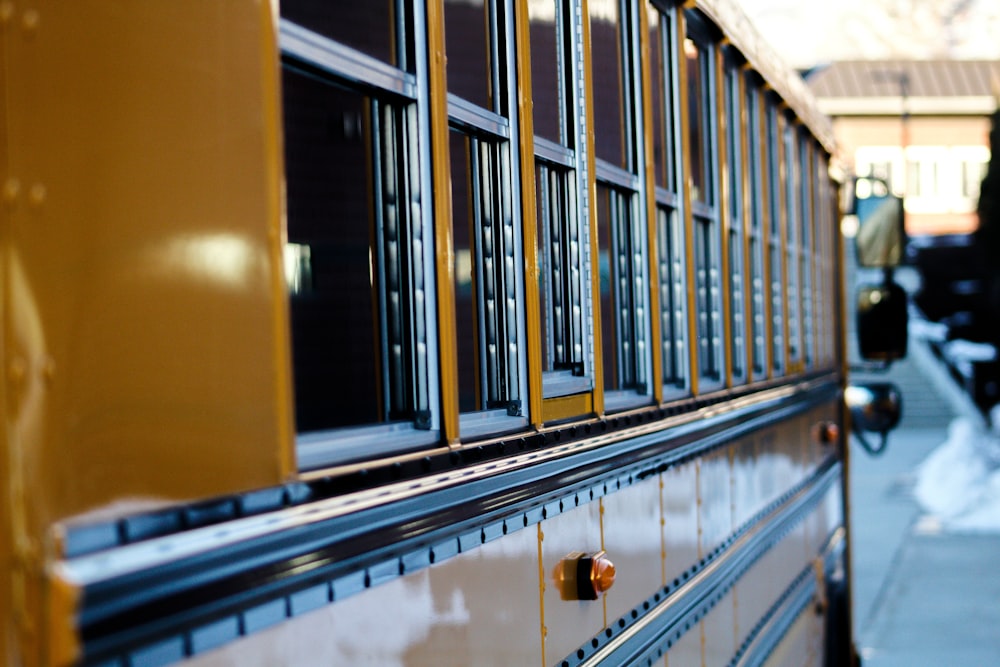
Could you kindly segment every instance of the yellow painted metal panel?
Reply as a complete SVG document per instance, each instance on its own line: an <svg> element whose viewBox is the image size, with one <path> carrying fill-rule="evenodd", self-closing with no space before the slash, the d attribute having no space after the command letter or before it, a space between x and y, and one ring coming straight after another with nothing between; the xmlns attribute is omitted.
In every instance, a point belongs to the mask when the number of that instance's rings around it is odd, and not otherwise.
<svg viewBox="0 0 1000 667"><path fill-rule="evenodd" d="M703 629L705 641L704 658L705 665L720 667L728 664L735 654L737 648L736 635L734 599L731 593L721 599L709 612L703 622Z"/></svg>
<svg viewBox="0 0 1000 667"><path fill-rule="evenodd" d="M733 486L733 518L734 528L742 525L750 519L760 508L759 492L757 487L755 474L756 464L756 434L745 438L734 445L734 454L732 466Z"/></svg>
<svg viewBox="0 0 1000 667"><path fill-rule="evenodd" d="M604 603L602 599L588 601L562 600L559 591L553 581L553 574L562 559L572 552L594 553L602 549L601 530L600 502L594 501L560 514L542 522L542 562L546 583L544 592L545 664L554 664L578 650L581 645L599 633L606 625ZM614 560L614 554L609 554L610 559Z"/></svg>
<svg viewBox="0 0 1000 667"><path fill-rule="evenodd" d="M603 498L604 512L603 519L604 547L616 568L617 574L614 586L606 595L608 622L612 624L663 587L662 564L660 482L659 477L652 477Z"/></svg>
<svg viewBox="0 0 1000 667"><path fill-rule="evenodd" d="M701 622L693 626L680 637L669 649L666 655L666 667L700 667L704 665L703 654L703 639Z"/></svg>
<svg viewBox="0 0 1000 667"><path fill-rule="evenodd" d="M189 667L270 667L274 665L316 666L349 665L431 667L477 665L501 667L538 664L541 647L537 565L536 530L529 527L415 573L404 576L201 655L183 663Z"/></svg>
<svg viewBox="0 0 1000 667"><path fill-rule="evenodd" d="M525 295L525 316L527 336L528 388L529 419L533 425L539 426L543 423L542 348L540 297L537 285L541 284L541 270L536 252L537 244L533 122L531 92L531 67L528 0L515 0L515 32L517 80L518 84L517 111L520 124L519 150L522 156L520 179L521 191L522 241L524 249Z"/></svg>
<svg viewBox="0 0 1000 667"><path fill-rule="evenodd" d="M816 615L811 607L807 607L799 616L765 663L765 667L807 667L814 665L822 664L822 646L823 628L822 624L816 621L822 617ZM819 641L819 650L816 648Z"/></svg>
<svg viewBox="0 0 1000 667"><path fill-rule="evenodd" d="M696 499L698 490L696 464L692 462L668 470L662 474L663 484L662 498L664 518L663 532L664 558L664 581L673 588L684 580L684 576L699 560L699 517Z"/></svg>
<svg viewBox="0 0 1000 667"><path fill-rule="evenodd" d="M443 28L444 24L444 8L441 0L430 0L427 4L427 34L429 54L429 87L431 92L430 115L434 191L432 199L435 213L435 236L438 324L438 350L441 384L442 431L446 442L456 445L459 441L458 363L457 359L454 284L454 249L452 239L451 185L446 73L446 58Z"/></svg>
<svg viewBox="0 0 1000 667"><path fill-rule="evenodd" d="M560 421L577 417L587 417L594 413L593 394L589 393L579 394L545 400L542 406L543 420L547 423Z"/></svg>
<svg viewBox="0 0 1000 667"><path fill-rule="evenodd" d="M269 3L223 2L120 3L36 1L32 26L9 34L7 69L9 167L23 187L10 208L6 357L21 368L19 398L5 419L23 453L23 480L38 500L27 509L29 538L39 541L50 522L100 508L122 511L129 507L219 494L278 483L294 472L284 276L282 270L282 182L275 10Z"/></svg>
<svg viewBox="0 0 1000 667"><path fill-rule="evenodd" d="M699 517L700 554L704 555L709 553L732 533L732 497L731 464L729 454L730 448L721 448L700 459L699 490Z"/></svg>
<svg viewBox="0 0 1000 667"><path fill-rule="evenodd" d="M663 334L661 329L660 276L658 253L653 251L657 246L657 212L655 196L647 196L645 200L647 219L647 246L650 250L647 254L647 269L649 273L650 351L652 366L650 375L655 403L663 402L662 346L659 340ZM660 47L650 41L649 12L658 10L647 5L644 11L638 11L639 28L638 37L642 66L639 74L642 93L642 125L648 130L642 135L640 149L643 153L647 167L643 176L647 193L654 193L656 185L655 175L654 134L659 131L654 125L652 101L653 95L653 77L659 74L650 72L651 49Z"/></svg>

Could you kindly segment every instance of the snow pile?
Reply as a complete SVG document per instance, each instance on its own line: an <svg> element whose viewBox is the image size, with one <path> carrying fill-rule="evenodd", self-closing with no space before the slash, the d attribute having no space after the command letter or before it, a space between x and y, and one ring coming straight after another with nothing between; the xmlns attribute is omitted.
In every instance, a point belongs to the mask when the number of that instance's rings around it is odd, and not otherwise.
<svg viewBox="0 0 1000 667"><path fill-rule="evenodd" d="M948 331L948 327L945 323L927 321L918 316L911 315L908 324L908 331L910 336L938 343L943 343L947 341Z"/></svg>
<svg viewBox="0 0 1000 667"><path fill-rule="evenodd" d="M968 418L961 417L952 422L947 441L930 454L918 468L915 495L923 509L939 519L944 529L962 532L1000 532L1000 405L992 410L989 421L994 425L990 430Z"/></svg>

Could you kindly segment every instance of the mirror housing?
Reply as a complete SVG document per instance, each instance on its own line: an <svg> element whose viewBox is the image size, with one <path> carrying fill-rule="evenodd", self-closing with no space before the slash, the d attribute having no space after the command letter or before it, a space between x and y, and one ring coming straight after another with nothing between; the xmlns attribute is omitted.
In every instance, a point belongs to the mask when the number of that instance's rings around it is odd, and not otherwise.
<svg viewBox="0 0 1000 667"><path fill-rule="evenodd" d="M856 257L859 266L867 268L892 268L900 265L903 259L906 241L904 204L901 197L892 194L888 183L883 179L871 177L859 177L854 179L851 188L847 189L848 202L844 212L857 218L858 228L855 238Z"/></svg>
<svg viewBox="0 0 1000 667"><path fill-rule="evenodd" d="M859 352L863 359L880 361L888 363L906 357L908 342L908 296L904 289L887 277L883 283L876 285L867 284L859 286L856 313L856 323Z"/></svg>
<svg viewBox="0 0 1000 667"><path fill-rule="evenodd" d="M878 382L853 384L846 388L844 397L851 416L852 429L859 442L870 454L875 455L882 453L887 443L889 432L897 427L902 415L902 397L897 387L893 383ZM866 434L877 434L882 440L878 446L874 446L866 439Z"/></svg>

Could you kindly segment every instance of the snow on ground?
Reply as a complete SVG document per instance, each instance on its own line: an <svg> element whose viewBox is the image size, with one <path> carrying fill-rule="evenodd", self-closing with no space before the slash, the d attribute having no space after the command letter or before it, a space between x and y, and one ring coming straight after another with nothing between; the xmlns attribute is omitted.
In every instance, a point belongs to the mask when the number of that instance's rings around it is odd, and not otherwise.
<svg viewBox="0 0 1000 667"><path fill-rule="evenodd" d="M990 418L992 429L967 417L956 418L950 426L947 440L930 454L918 468L915 495L922 508L939 521L943 530L955 532L1000 533L1000 405L991 411Z"/></svg>

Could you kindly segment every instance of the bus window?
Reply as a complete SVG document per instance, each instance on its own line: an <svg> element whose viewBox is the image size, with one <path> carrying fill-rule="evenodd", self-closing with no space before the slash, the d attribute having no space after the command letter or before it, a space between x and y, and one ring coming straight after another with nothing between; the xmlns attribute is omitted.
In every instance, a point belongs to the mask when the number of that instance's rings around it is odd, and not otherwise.
<svg viewBox="0 0 1000 667"><path fill-rule="evenodd" d="M806 369L812 368L815 363L814 330L815 302L813 273L815 266L812 250L814 241L814 226L818 213L813 206L812 192L816 182L816 174L812 171L811 149L808 132L805 127L799 127L797 133L798 148L797 157L799 162L800 184L799 200L800 206L799 257L799 267L802 297L802 350L803 364Z"/></svg>
<svg viewBox="0 0 1000 667"><path fill-rule="evenodd" d="M290 22L283 25L283 78L287 219L286 271L289 288L296 425L299 436L299 464L306 469L343 460L365 458L434 441L430 382L431 348L428 344L428 294L427 219L419 204L421 184L416 92L404 72L390 68L359 53L344 57L351 50Z"/></svg>
<svg viewBox="0 0 1000 667"><path fill-rule="evenodd" d="M467 437L525 426L522 404L526 371L520 308L523 286L520 225L515 158L511 150L512 125L509 116L509 94L514 82L505 78L514 69L505 64L509 54L504 39L506 19L501 3L445 2L449 103L454 286L459 405L461 436Z"/></svg>
<svg viewBox="0 0 1000 667"><path fill-rule="evenodd" d="M725 60L724 89L725 94L726 142L728 197L728 219L727 223L729 310L729 348L731 383L736 384L745 382L747 377L746 289L745 283L743 175L744 171L743 120L741 109L743 103L741 65L734 52L729 51Z"/></svg>
<svg viewBox="0 0 1000 667"><path fill-rule="evenodd" d="M785 114L783 127L785 176L784 185L784 204L786 213L785 236L785 246L787 318L787 352L791 371L801 370L802 361L803 291L800 258L801 253L802 215L801 199L803 174L800 167L798 138L794 118L789 114Z"/></svg>
<svg viewBox="0 0 1000 667"><path fill-rule="evenodd" d="M691 170L689 177L691 194L694 242L695 308L699 386L701 392L721 387L724 380L722 281L722 243L717 190L717 134L716 55L715 46L696 15L688 13L688 35L684 47L686 60L688 103L688 145Z"/></svg>
<svg viewBox="0 0 1000 667"><path fill-rule="evenodd" d="M760 85L755 73L748 73L745 81L747 142L747 168L749 195L748 249L750 286L750 333L751 373L754 380L765 379L767 372L767 340L766 327L768 303L765 286L764 211L766 194L764 188L764 168L761 140Z"/></svg>
<svg viewBox="0 0 1000 667"><path fill-rule="evenodd" d="M771 354L771 370L774 375L782 375L785 371L785 286L783 252L783 205L781 148L779 123L778 100L772 96L768 96L766 104L766 153L768 190L767 209L765 216L767 220L768 272L770 287L771 312L770 331L772 343Z"/></svg>
<svg viewBox="0 0 1000 667"><path fill-rule="evenodd" d="M583 98L582 77L574 76L582 59L582 48L579 6L575 0L528 3L529 18L535 157L537 263L540 268L540 305L542 344L543 396L548 398L590 391L593 387L592 371L593 363L590 306L589 210L586 183L586 156L578 129L585 127L583 115L577 111Z"/></svg>
<svg viewBox="0 0 1000 667"><path fill-rule="evenodd" d="M631 2L607 3L604 11L591 13L591 23L597 201L596 211L601 317L601 337L606 410L649 401L649 344L646 209L641 204L645 183L641 177L644 155L639 151L641 94L636 82L638 71L635 16Z"/></svg>
<svg viewBox="0 0 1000 667"><path fill-rule="evenodd" d="M688 256L686 250L687 237L684 222L681 169L680 112L677 92L679 87L679 49L677 10L673 8L660 9L650 6L647 11L649 31L653 126L651 130L653 146L656 212L656 259L661 339L661 368L664 399L676 398L690 392L690 378L687 289Z"/></svg>
<svg viewBox="0 0 1000 667"><path fill-rule="evenodd" d="M395 2L383 0L376 2L352 3L350 12L330 10L329 3L322 0L282 0L280 5L282 17L317 34L385 63L396 65L401 69L407 69L404 62L405 50L398 49L394 41L396 9Z"/></svg>

